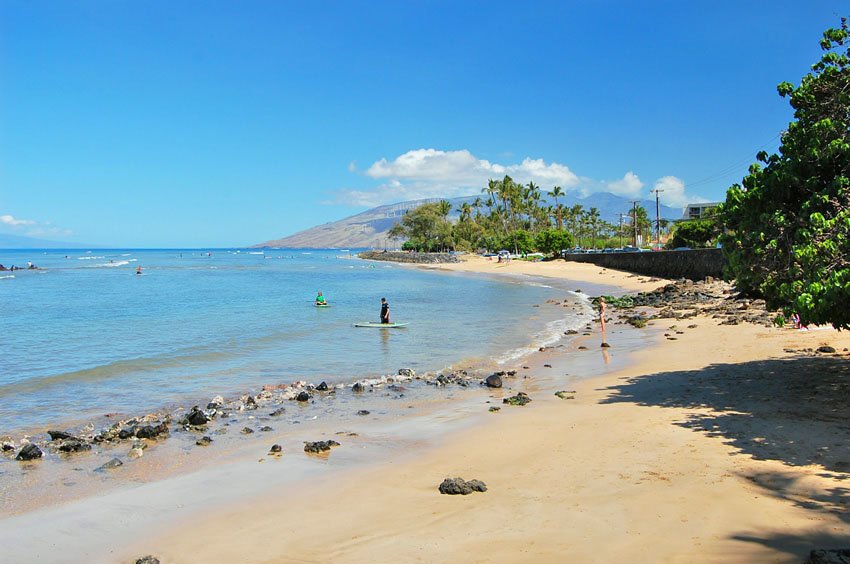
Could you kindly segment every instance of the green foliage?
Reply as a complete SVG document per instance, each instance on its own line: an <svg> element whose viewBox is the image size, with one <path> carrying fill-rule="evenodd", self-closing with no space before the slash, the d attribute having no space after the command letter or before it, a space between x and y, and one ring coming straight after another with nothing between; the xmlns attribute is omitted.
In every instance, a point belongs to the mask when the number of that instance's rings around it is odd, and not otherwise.
<svg viewBox="0 0 850 564"><path fill-rule="evenodd" d="M630 309L635 307L634 301L632 297L633 296L625 295L621 297L606 296L593 297L591 301L595 306L598 306L600 298L604 298L606 303L611 306L622 309Z"/></svg>
<svg viewBox="0 0 850 564"><path fill-rule="evenodd" d="M675 225L672 237L667 241L666 248L671 249L679 247L704 248L713 247L713 243L719 235L719 229L716 221L711 219L698 219L679 222Z"/></svg>
<svg viewBox="0 0 850 564"><path fill-rule="evenodd" d="M783 307L786 313L797 312L808 323L830 323L839 328L850 328L850 157L850 39L846 19L842 18L840 28L826 30L820 45L826 52L796 88L786 81L777 87L780 96L789 98L795 117L783 134L778 154L760 153L741 184L731 186L718 216L727 230L720 240L740 290L764 296L770 307Z"/></svg>
<svg viewBox="0 0 850 564"><path fill-rule="evenodd" d="M571 249L574 245L574 241L572 235L568 232L564 230L554 229L550 229L541 230L535 237L535 245L537 250L545 254L551 254L556 256L564 249Z"/></svg>

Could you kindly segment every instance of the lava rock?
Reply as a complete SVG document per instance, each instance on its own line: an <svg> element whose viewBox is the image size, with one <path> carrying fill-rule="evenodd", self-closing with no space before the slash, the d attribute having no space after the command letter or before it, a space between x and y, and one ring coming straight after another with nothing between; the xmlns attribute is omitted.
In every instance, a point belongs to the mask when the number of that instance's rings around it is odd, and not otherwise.
<svg viewBox="0 0 850 564"><path fill-rule="evenodd" d="M282 453L282 449L281 445L277 444L273 444L270 449L269 454L280 454Z"/></svg>
<svg viewBox="0 0 850 564"><path fill-rule="evenodd" d="M61 431L53 430L49 430L48 433L50 437L51 441L68 439L79 440L78 438L68 433Z"/></svg>
<svg viewBox="0 0 850 564"><path fill-rule="evenodd" d="M143 439L152 439L164 434L168 434L168 426L164 421L155 426L147 425L135 428L135 437Z"/></svg>
<svg viewBox="0 0 850 564"><path fill-rule="evenodd" d="M282 407L270 413L270 416L275 417L279 416L285 413L285 408Z"/></svg>
<svg viewBox="0 0 850 564"><path fill-rule="evenodd" d="M317 391L328 391L329 387L325 381L322 381L316 388Z"/></svg>
<svg viewBox="0 0 850 564"><path fill-rule="evenodd" d="M573 399L575 398L574 394L577 392L573 391L569 391L564 390L560 391L556 391L554 395L561 399Z"/></svg>
<svg viewBox="0 0 850 564"><path fill-rule="evenodd" d="M836 350L833 346L824 345L817 348L817 352L822 353L830 354L836 352Z"/></svg>
<svg viewBox="0 0 850 564"><path fill-rule="evenodd" d="M207 405L207 409L216 409L220 407L224 404L224 400L222 396L215 396Z"/></svg>
<svg viewBox="0 0 850 564"><path fill-rule="evenodd" d="M365 388L362 383L358 382L357 382L353 384L352 388L351 388L353 392L362 392L366 389Z"/></svg>
<svg viewBox="0 0 850 564"><path fill-rule="evenodd" d="M564 332L565 335L576 335L579 333L578 331L573 329L570 329Z"/></svg>
<svg viewBox="0 0 850 564"><path fill-rule="evenodd" d="M325 452L329 451L332 447L337 446L341 444L333 440L326 440L328 441L305 442L304 451L308 453L317 453Z"/></svg>
<svg viewBox="0 0 850 564"><path fill-rule="evenodd" d="M30 443L24 446L23 446L16 457L16 460L23 461L27 461L37 459L43 457L43 452L34 444Z"/></svg>
<svg viewBox="0 0 850 564"><path fill-rule="evenodd" d="M500 411L501 408L497 406L492 406L490 407L489 408L489 412L496 412Z"/></svg>
<svg viewBox="0 0 850 564"><path fill-rule="evenodd" d="M194 406L185 416L183 420L187 424L195 426L200 426L204 425L209 422L209 419L205 413L196 406Z"/></svg>
<svg viewBox="0 0 850 564"><path fill-rule="evenodd" d="M845 549L822 549L812 550L803 564L845 564L850 563L850 548Z"/></svg>
<svg viewBox="0 0 850 564"><path fill-rule="evenodd" d="M368 410L359 410L357 413L357 415L361 416L365 416L370 414L370 411Z"/></svg>
<svg viewBox="0 0 850 564"><path fill-rule="evenodd" d="M604 342L600 344L601 348L610 348L610 344L606 343L608 342Z"/></svg>
<svg viewBox="0 0 850 564"><path fill-rule="evenodd" d="M107 462L96 469L96 471L103 471L112 469L117 468L123 465L123 462L117 458L113 458Z"/></svg>
<svg viewBox="0 0 850 564"><path fill-rule="evenodd" d="M485 379L485 383L487 387L494 388L501 388L503 384L501 377L497 374L492 374Z"/></svg>
<svg viewBox="0 0 850 564"><path fill-rule="evenodd" d="M486 484L479 480L475 479L468 481L458 477L459 478L446 478L439 486L439 490L441 494L454 495L467 495L476 491L481 492L487 491Z"/></svg>
<svg viewBox="0 0 850 564"><path fill-rule="evenodd" d="M523 406L531 402L531 398L523 392L518 392L517 395L502 399L504 404Z"/></svg>
<svg viewBox="0 0 850 564"><path fill-rule="evenodd" d="M91 448L91 445L79 439L67 439L62 442L58 447L59 451L68 453L75 452L80 452L92 449Z"/></svg>
<svg viewBox="0 0 850 564"><path fill-rule="evenodd" d="M146 555L136 560L135 564L160 564L160 560L156 557L151 555Z"/></svg>
<svg viewBox="0 0 850 564"><path fill-rule="evenodd" d="M269 426L264 426L260 428L261 433L262 432L269 432L273 431L273 428Z"/></svg>
<svg viewBox="0 0 850 564"><path fill-rule="evenodd" d="M209 446L213 440L210 436L204 436L197 440L195 444L198 446Z"/></svg>
<svg viewBox="0 0 850 564"><path fill-rule="evenodd" d="M300 402L305 402L310 401L311 397L308 392L304 391L300 391L295 398L295 399Z"/></svg>
<svg viewBox="0 0 850 564"><path fill-rule="evenodd" d="M411 378L415 378L416 374L414 370L410 368L402 368L398 370L398 375L401 376Z"/></svg>
<svg viewBox="0 0 850 564"><path fill-rule="evenodd" d="M255 433L254 432L254 430L248 427L244 427L241 431L241 433L246 435Z"/></svg>

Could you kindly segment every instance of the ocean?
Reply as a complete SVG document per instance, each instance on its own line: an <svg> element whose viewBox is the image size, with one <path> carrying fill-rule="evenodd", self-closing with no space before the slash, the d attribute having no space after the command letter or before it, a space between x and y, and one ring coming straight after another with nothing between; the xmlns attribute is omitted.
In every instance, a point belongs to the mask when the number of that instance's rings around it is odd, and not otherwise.
<svg viewBox="0 0 850 564"><path fill-rule="evenodd" d="M568 317L569 309L540 306L551 298L571 298L586 306L585 299L546 279L489 277L431 271L394 264L362 261L346 251L224 249L206 250L99 250L0 250L0 264L24 266L30 261L41 268L0 273L0 435L42 431L48 426L68 425L110 413L135 415L180 403L204 403L214 395L232 396L256 391L263 385L298 381L338 383L393 373L405 366L420 372L506 362L558 341L566 330L583 326L588 318ZM403 329L354 329L353 323L378 320L381 297L389 301L393 321L410 323ZM315 308L312 300L321 289L332 308Z"/></svg>

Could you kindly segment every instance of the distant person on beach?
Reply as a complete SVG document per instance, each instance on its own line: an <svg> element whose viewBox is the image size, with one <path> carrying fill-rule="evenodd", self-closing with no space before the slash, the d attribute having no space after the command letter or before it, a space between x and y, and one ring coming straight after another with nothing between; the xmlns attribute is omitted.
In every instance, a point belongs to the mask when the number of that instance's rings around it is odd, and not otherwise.
<svg viewBox="0 0 850 564"><path fill-rule="evenodd" d="M318 291L317 295L315 299L315 303L318 305L326 305L326 300L324 296L323 295L322 291Z"/></svg>
<svg viewBox="0 0 850 564"><path fill-rule="evenodd" d="M606 317L607 306L604 297L600 297L598 302L600 311L600 323L602 339L602 343L601 346L605 348L609 347L607 340L605 315Z"/></svg>
<svg viewBox="0 0 850 564"><path fill-rule="evenodd" d="M390 324L390 310L389 305L386 298L381 298L381 306L380 319L382 324Z"/></svg>

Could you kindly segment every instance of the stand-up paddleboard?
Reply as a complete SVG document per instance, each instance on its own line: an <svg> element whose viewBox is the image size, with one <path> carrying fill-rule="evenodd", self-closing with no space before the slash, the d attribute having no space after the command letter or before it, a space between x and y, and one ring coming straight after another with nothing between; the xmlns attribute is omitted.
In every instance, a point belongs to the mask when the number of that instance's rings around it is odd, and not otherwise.
<svg viewBox="0 0 850 564"><path fill-rule="evenodd" d="M408 324L407 322L401 323L390 323L368 322L361 322L359 323L355 323L353 327L376 328L401 328L407 326Z"/></svg>
<svg viewBox="0 0 850 564"><path fill-rule="evenodd" d="M314 303L315 307L321 308L325 308L332 307L331 305L326 303L322 304L318 303Z"/></svg>

